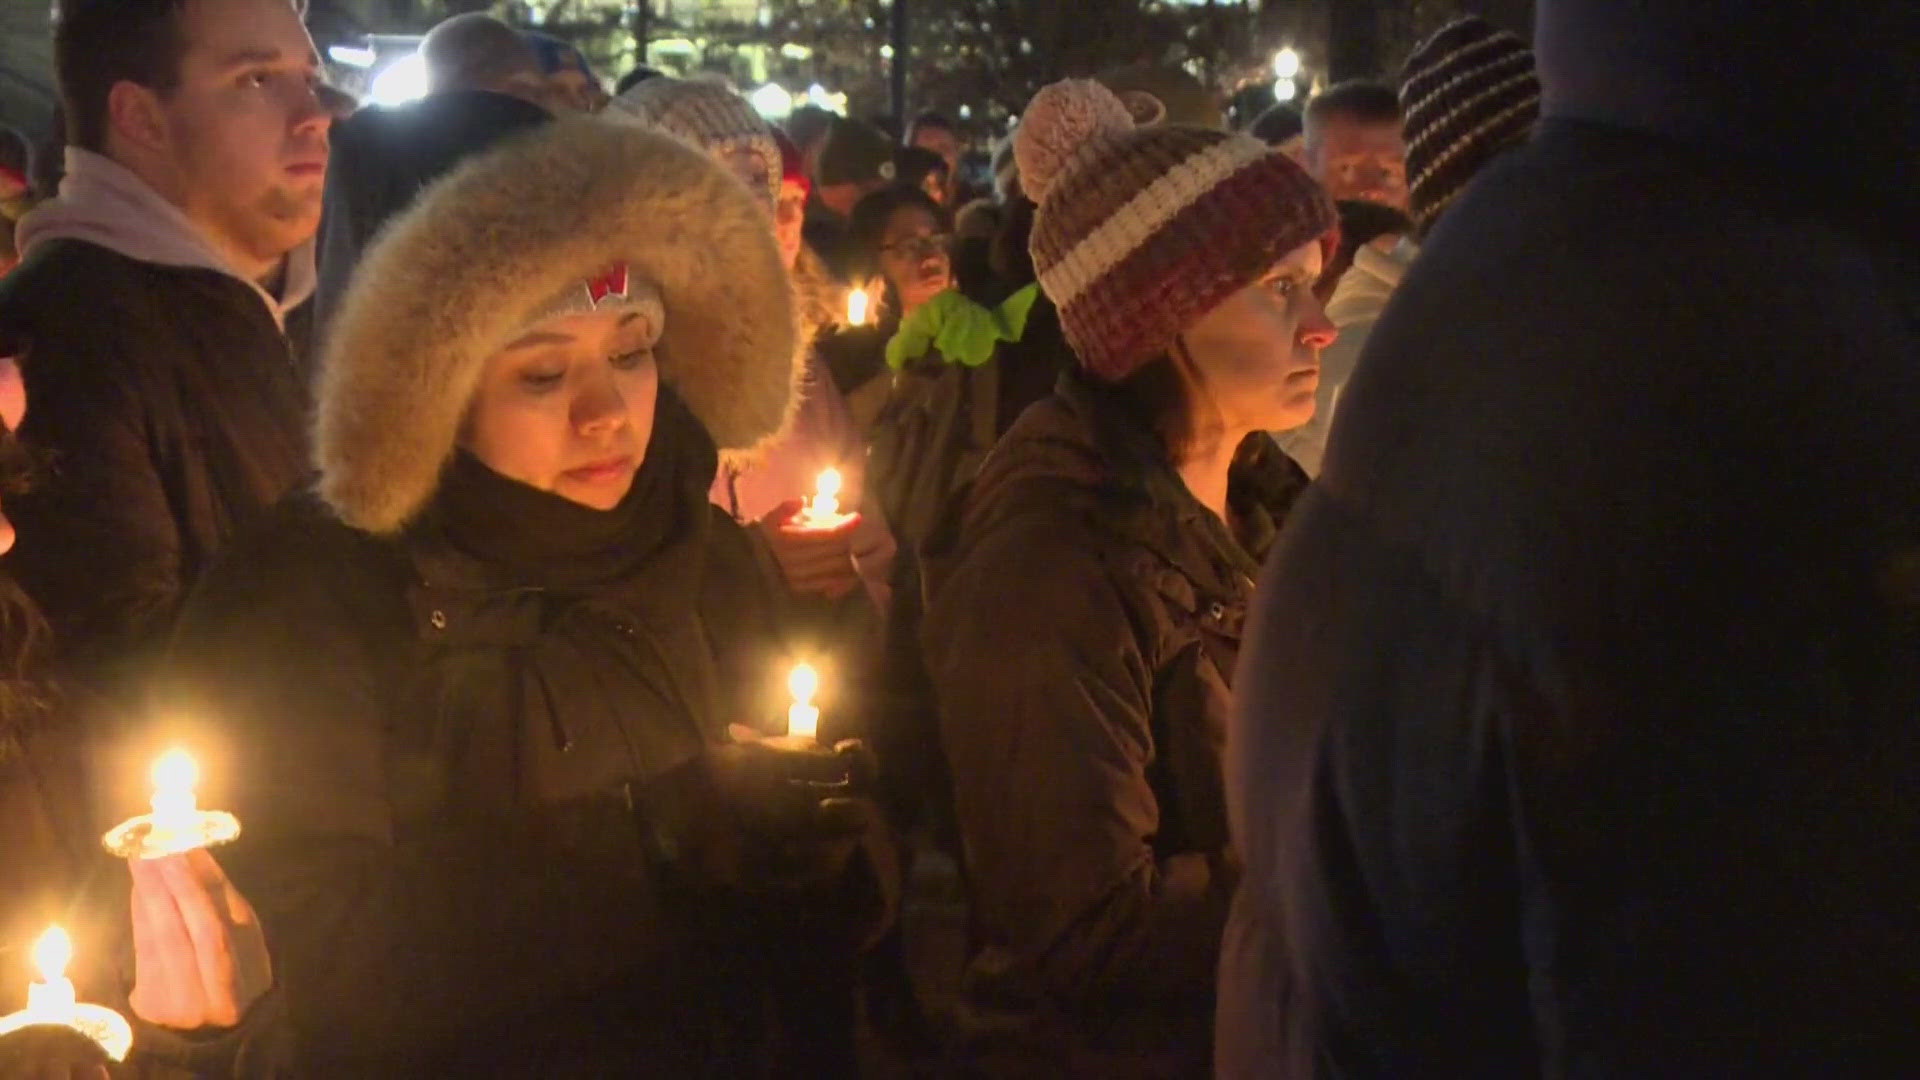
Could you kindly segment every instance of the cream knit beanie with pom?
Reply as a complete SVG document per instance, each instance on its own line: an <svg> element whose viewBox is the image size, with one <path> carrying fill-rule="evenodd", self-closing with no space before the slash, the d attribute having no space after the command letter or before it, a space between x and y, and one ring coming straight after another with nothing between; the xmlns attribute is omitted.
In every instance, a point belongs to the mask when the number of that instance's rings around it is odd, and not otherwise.
<svg viewBox="0 0 1920 1080"><path fill-rule="evenodd" d="M1286 254L1335 227L1334 207L1317 183L1286 156L1249 137L1184 126L1139 126L1135 114L1150 116L1092 80L1064 80L1037 93L1016 129L1014 150L1024 188L1039 206L1029 245L1042 288L1058 308L1065 333L1084 367L1106 379L1119 379L1169 350L1182 330L1240 289L1256 281Z"/></svg>

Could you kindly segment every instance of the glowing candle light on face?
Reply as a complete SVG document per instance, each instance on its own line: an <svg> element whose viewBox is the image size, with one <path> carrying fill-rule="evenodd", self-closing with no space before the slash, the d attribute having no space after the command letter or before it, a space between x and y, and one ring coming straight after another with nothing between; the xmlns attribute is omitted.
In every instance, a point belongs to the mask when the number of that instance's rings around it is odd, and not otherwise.
<svg viewBox="0 0 1920 1080"><path fill-rule="evenodd" d="M65 973L73 957L73 945L67 931L56 925L44 932L33 946L32 954L40 979L29 984L26 1009L0 1018L0 1036L34 1025L57 1025L72 1028L98 1043L113 1061L122 1061L130 1050L133 1038L132 1030L125 1018L105 1007L78 1002L74 985Z"/></svg>
<svg viewBox="0 0 1920 1080"><path fill-rule="evenodd" d="M861 288L854 288L848 295L847 323L851 326L857 327L866 325L869 310L870 300L867 291Z"/></svg>
<svg viewBox="0 0 1920 1080"><path fill-rule="evenodd" d="M788 686L794 701L788 712L788 736L814 740L817 736L820 711L812 702L819 689L819 674L810 664L802 663L795 666L789 678Z"/></svg>

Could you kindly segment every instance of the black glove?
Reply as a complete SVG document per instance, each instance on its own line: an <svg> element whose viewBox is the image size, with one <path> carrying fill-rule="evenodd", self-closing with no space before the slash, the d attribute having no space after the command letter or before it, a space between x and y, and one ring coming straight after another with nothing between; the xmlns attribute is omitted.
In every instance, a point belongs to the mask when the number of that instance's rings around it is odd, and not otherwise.
<svg viewBox="0 0 1920 1080"><path fill-rule="evenodd" d="M856 742L832 749L773 741L719 745L657 779L642 792L635 808L650 848L671 880L695 889L743 892L800 887L837 878L877 820L873 804L865 795L874 777L870 756Z"/></svg>

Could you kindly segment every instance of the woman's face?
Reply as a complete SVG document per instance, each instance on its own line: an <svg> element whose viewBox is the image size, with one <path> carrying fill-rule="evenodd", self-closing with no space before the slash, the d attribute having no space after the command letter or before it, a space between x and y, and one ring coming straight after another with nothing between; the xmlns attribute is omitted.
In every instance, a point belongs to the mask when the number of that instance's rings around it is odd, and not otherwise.
<svg viewBox="0 0 1920 1080"><path fill-rule="evenodd" d="M659 375L653 352L660 330L643 314L628 308L611 308L550 319L489 358L467 420L462 445L497 473L594 509L610 510L622 502L645 455L654 421Z"/></svg>
<svg viewBox="0 0 1920 1080"><path fill-rule="evenodd" d="M883 275L896 288L901 300L903 316L950 286L951 270L948 243L950 238L943 233L935 216L923 207L911 206L896 209L889 218L881 239L880 264Z"/></svg>
<svg viewBox="0 0 1920 1080"><path fill-rule="evenodd" d="M1203 396L1219 410L1219 419L1229 431L1283 430L1305 424L1313 415L1319 376L1319 352L1338 336L1311 288L1323 261L1319 242L1314 240L1288 253L1258 281L1238 291L1189 327L1181 337L1203 389Z"/></svg>
<svg viewBox="0 0 1920 1080"><path fill-rule="evenodd" d="M781 193L774 212L776 235L787 267L791 270L796 264L804 243L804 224L808 190L805 184L792 180L782 180Z"/></svg>

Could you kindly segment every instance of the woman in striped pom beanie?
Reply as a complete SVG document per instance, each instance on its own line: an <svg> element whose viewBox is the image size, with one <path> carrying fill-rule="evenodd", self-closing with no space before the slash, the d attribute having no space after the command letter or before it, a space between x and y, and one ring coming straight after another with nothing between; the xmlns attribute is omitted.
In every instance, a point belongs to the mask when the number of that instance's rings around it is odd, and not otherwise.
<svg viewBox="0 0 1920 1080"><path fill-rule="evenodd" d="M1289 158L1248 137L1158 122L1157 102L1123 101L1094 82L1065 81L1036 95L1017 130L1015 150L1024 186L1039 205L1029 248L1078 361L1052 396L1032 406L997 444L970 490L923 552L929 606L922 635L966 858L978 949L970 961L963 1034L968 1054L987 1075L1208 1075L1213 967L1238 864L1225 823L1220 754L1242 618L1261 563L1306 476L1264 435L1312 410L1318 352L1334 335L1311 289L1335 213L1323 191Z"/></svg>

